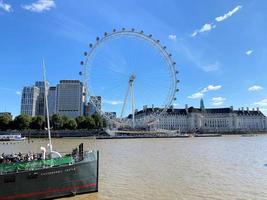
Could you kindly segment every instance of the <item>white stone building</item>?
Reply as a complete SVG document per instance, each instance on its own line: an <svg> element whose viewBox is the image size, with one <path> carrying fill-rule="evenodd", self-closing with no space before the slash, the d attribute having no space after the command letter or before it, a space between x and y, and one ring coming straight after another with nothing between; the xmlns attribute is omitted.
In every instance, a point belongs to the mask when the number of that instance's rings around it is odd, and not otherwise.
<svg viewBox="0 0 267 200"><path fill-rule="evenodd" d="M204 104L200 108L196 108L192 107L188 108L187 106L183 109L169 109L166 113L159 116L155 114L159 108L146 108L136 113L135 117L137 126L139 125L140 127L145 124L141 122L146 122L148 129L154 129L177 130L183 132L198 132L211 133L244 132L267 131L267 122L266 118L262 112L258 108L250 110L248 107L245 111L243 107L242 109L234 110L233 107L225 108L204 108ZM154 119L152 118L158 119L151 123L147 123L149 119Z"/></svg>

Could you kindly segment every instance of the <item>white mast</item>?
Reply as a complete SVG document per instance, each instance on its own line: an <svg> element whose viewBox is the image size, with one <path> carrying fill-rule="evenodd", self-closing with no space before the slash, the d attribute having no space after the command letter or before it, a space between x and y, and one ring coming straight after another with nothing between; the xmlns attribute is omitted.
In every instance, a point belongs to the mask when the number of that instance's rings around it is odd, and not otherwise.
<svg viewBox="0 0 267 200"><path fill-rule="evenodd" d="M48 104L47 93L48 93L46 81L46 71L44 59L43 60L42 64L43 70L43 78L44 82L45 94L45 104L46 108L47 124L48 135L49 141L49 149L51 153L53 151L51 138L50 125L49 113Z"/></svg>

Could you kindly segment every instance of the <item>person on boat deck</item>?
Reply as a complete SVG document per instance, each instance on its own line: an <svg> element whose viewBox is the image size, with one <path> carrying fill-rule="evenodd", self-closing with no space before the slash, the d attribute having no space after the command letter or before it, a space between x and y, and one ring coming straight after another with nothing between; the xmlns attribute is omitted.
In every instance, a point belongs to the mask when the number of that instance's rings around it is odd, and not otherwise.
<svg viewBox="0 0 267 200"><path fill-rule="evenodd" d="M5 154L3 153L0 157L0 164L13 163L27 162L32 161L41 160L42 158L42 154L38 153L38 154L29 153L23 156L21 153L17 154Z"/></svg>

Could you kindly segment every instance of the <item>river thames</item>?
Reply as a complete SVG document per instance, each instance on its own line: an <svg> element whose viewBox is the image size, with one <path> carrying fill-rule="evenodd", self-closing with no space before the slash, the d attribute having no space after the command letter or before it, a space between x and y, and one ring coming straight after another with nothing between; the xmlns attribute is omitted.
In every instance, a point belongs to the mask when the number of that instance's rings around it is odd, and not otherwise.
<svg viewBox="0 0 267 200"><path fill-rule="evenodd" d="M267 134L253 137L227 136L212 138L191 138L147 139L91 140L83 138L71 139L53 139L54 149L63 152L69 151L83 141L86 146L96 147L100 152L100 166L99 189L99 193L80 195L75 197L65 198L67 200L71 199L106 200L116 200L120 199L127 200L184 200L201 200L205 199L212 200L223 200L227 199L236 200L267 200ZM40 139L33 139L18 143L0 143L0 152L26 152L30 150L38 152L41 145L45 145L48 141Z"/></svg>

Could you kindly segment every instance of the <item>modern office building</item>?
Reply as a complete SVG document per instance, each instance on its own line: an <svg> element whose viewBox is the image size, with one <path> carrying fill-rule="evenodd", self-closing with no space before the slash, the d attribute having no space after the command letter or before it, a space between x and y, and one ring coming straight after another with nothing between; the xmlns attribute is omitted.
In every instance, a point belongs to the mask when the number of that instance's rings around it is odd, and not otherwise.
<svg viewBox="0 0 267 200"><path fill-rule="evenodd" d="M203 100L201 100L200 108L189 107L189 109L186 105L184 109L177 109L171 108L165 113L158 116L154 113L160 108L146 108L142 110L137 112L135 116L137 126L143 126L146 121L148 129L154 129L177 130L183 132L203 132L207 133L212 132L212 133L233 132L267 131L267 123L266 116L257 108L252 110L248 108L246 109L242 108L234 111L233 107L219 108L205 108ZM152 122L150 123L147 123L149 120Z"/></svg>
<svg viewBox="0 0 267 200"><path fill-rule="evenodd" d="M78 116L84 115L84 108L86 99L85 98L85 89L83 85L83 83L78 80L61 80L56 89L57 93L56 102L56 113L60 115L63 115L74 118Z"/></svg>
<svg viewBox="0 0 267 200"><path fill-rule="evenodd" d="M38 114L37 109L38 103L37 105L39 94L40 94L40 90L38 87L34 86L28 86L23 88L21 100L21 114L26 114L31 116L35 116Z"/></svg>
<svg viewBox="0 0 267 200"><path fill-rule="evenodd" d="M36 111L36 115L45 116L46 111L45 106L45 82L43 81L36 81L35 83L35 87L39 88L39 95L37 100ZM49 84L46 80L46 88L50 87L49 86Z"/></svg>
<svg viewBox="0 0 267 200"><path fill-rule="evenodd" d="M57 88L55 87L49 87L48 94L48 106L49 114L50 116L56 114L56 108Z"/></svg>

